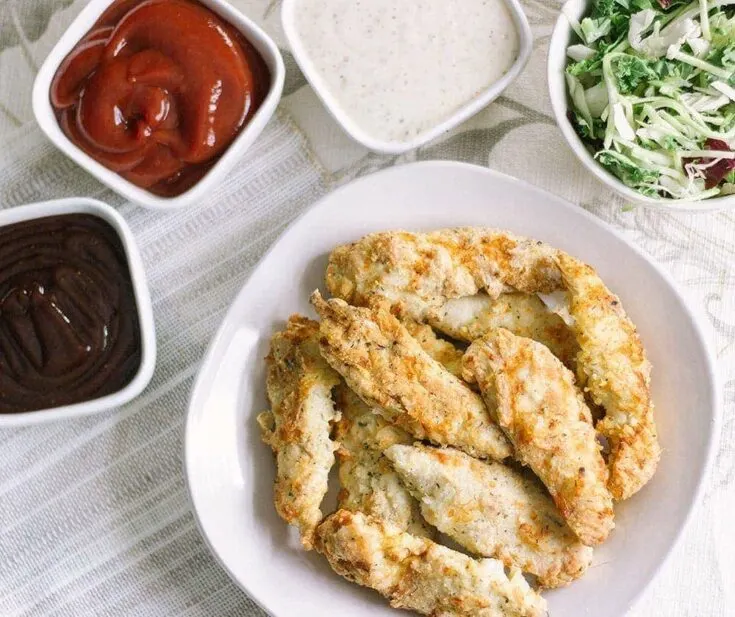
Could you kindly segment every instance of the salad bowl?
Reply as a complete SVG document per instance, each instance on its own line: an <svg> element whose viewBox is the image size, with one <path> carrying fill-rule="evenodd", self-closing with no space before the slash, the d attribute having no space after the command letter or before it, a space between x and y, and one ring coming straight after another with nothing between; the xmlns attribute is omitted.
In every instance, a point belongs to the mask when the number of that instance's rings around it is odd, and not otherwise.
<svg viewBox="0 0 735 617"><path fill-rule="evenodd" d="M705 212L735 208L735 194L722 194L706 198L696 197L676 199L644 194L626 184L599 161L589 144L584 141L575 128L573 117L575 108L571 100L566 72L567 67L570 62L568 51L572 44L581 49L578 33L581 24L593 5L592 0L569 0L563 7L553 30L550 41L547 67L550 98L555 119L566 141L580 161L597 179L624 198L626 202L641 206L673 210ZM639 128L647 128L634 123L631 128L636 129L636 137ZM725 5L721 0L716 0L716 6ZM735 142L735 136L730 142L730 150Z"/></svg>

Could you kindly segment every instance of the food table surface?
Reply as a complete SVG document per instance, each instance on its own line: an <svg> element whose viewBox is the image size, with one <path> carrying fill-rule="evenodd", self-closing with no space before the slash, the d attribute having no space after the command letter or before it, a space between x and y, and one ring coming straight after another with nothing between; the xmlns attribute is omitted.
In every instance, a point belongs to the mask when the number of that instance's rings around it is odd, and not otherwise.
<svg viewBox="0 0 735 617"><path fill-rule="evenodd" d="M281 45L288 70L283 103L261 138L207 202L169 213L147 211L123 201L54 149L32 121L31 86L37 67L86 0L0 0L0 208L76 195L92 196L116 206L132 227L141 249L151 288L158 335L159 359L153 382L140 398L120 410L91 418L27 428L0 430L0 615L162 615L264 615L215 563L200 537L188 502L182 470L182 432L188 394L204 351L229 304L256 262L291 220L336 185L385 167L415 160L447 159L471 162L514 175L580 204L618 229L666 267L706 317L705 326L717 357L724 399L721 439L704 496L672 557L629 615L718 617L735 615L735 460L735 213L685 214L631 208L597 182L575 159L552 120L546 85L546 46L561 4L526 0L523 4L535 34L534 53L524 74L489 108L439 141L402 156L378 156L351 142L328 115L296 67L280 32L279 0L233 0L233 4L264 26Z"/></svg>

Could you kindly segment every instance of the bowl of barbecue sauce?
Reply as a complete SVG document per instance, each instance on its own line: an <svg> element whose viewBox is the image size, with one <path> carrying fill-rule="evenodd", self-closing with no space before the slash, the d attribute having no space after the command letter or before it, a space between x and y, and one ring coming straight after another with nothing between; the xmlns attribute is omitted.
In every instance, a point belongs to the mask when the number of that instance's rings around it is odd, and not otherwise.
<svg viewBox="0 0 735 617"><path fill-rule="evenodd" d="M0 212L0 426L20 425L90 414L122 405L138 395L150 381L155 363L155 336L150 298L140 257L127 224L115 210L103 203L91 199L76 198L19 207Z"/></svg>
<svg viewBox="0 0 735 617"><path fill-rule="evenodd" d="M284 76L283 62L275 44L259 27L222 0L92 0L68 29L42 66L34 85L33 104L37 122L56 146L112 189L145 207L168 209L189 204L205 196L232 167L262 131L280 99Z"/></svg>

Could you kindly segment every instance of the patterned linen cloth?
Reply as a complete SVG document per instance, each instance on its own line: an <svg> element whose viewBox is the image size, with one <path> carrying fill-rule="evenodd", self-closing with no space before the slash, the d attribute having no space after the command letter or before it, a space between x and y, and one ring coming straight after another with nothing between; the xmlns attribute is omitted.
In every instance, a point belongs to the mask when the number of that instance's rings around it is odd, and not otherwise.
<svg viewBox="0 0 735 617"><path fill-rule="evenodd" d="M488 166L524 179L571 200L615 226L665 266L705 311L724 386L725 413L719 450L701 505L668 563L631 613L631 617L718 617L735 615L735 292L735 213L685 215L630 208L591 178L568 150L550 114L545 75L545 60L549 34L560 9L558 0L523 2L535 35L534 54L522 77L483 113L436 143L399 157L373 155L348 140L326 113L284 49L288 72L284 101L276 117L239 167L206 203L183 211L156 214L123 202L51 147L32 122L31 89L34 73L60 35L84 4L84 0L0 0L0 207L74 195L90 195L116 205L130 223L139 242L150 282L158 333L159 359L153 382L141 398L124 408L95 418L0 432L0 616L263 616L263 612L236 587L210 556L198 533L187 500L182 472L182 430L188 394L203 352L229 304L259 258L291 219L337 184L384 167L413 160L456 159ZM279 25L279 0L233 0L234 4L265 26L285 49Z"/></svg>

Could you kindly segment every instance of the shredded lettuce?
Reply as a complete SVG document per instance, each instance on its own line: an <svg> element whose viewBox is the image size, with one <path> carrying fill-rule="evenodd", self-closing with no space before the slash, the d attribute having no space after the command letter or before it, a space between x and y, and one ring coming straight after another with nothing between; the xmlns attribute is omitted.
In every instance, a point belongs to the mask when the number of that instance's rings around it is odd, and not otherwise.
<svg viewBox="0 0 735 617"><path fill-rule="evenodd" d="M627 39L630 46L637 51L643 51L643 40L644 36L650 29L658 13L652 9L645 9L631 16Z"/></svg>
<svg viewBox="0 0 735 617"><path fill-rule="evenodd" d="M572 63L567 66L566 72L576 77L584 76L587 77L594 77L599 76L601 70L602 60L602 54L596 53L595 55L589 58Z"/></svg>
<svg viewBox="0 0 735 617"><path fill-rule="evenodd" d="M607 18L594 19L590 18L586 18L581 21L580 27L587 45L591 44L610 33L612 25L611 20Z"/></svg>
<svg viewBox="0 0 735 617"><path fill-rule="evenodd" d="M585 90L584 94L587 106L593 118L601 118L607 107L609 102L608 93L603 81L599 83Z"/></svg>
<svg viewBox="0 0 735 617"><path fill-rule="evenodd" d="M589 137L595 139L595 133L593 120L587 104L584 88L576 77L567 73L566 77L568 88L576 113L578 113L586 126L588 127Z"/></svg>
<svg viewBox="0 0 735 617"><path fill-rule="evenodd" d="M724 12L716 13L710 18L711 44L715 49L721 49L727 46L735 40L735 17L728 17Z"/></svg>
<svg viewBox="0 0 735 617"><path fill-rule="evenodd" d="M648 185L655 184L660 179L660 174L656 171L643 167L635 162L631 159L615 151L609 150L603 150L596 155L597 160L612 173L626 184L632 188L638 188L642 185ZM649 189L643 192L650 196L652 193Z"/></svg>
<svg viewBox="0 0 735 617"><path fill-rule="evenodd" d="M591 9L574 28L580 38L568 48L567 83L571 104L570 118L576 130L601 164L624 183L644 195L658 199L697 200L735 190L735 170L731 170L735 148L735 0L594 0Z"/></svg>
<svg viewBox="0 0 735 617"><path fill-rule="evenodd" d="M596 50L583 44L571 45L567 50L567 56L576 62L579 62L593 58L597 54Z"/></svg>
<svg viewBox="0 0 735 617"><path fill-rule="evenodd" d="M613 66L613 71L616 78L619 92L623 94L630 94L640 90L639 89L653 79L657 78L657 73L649 66L648 62L634 55L624 54L617 61Z"/></svg>

